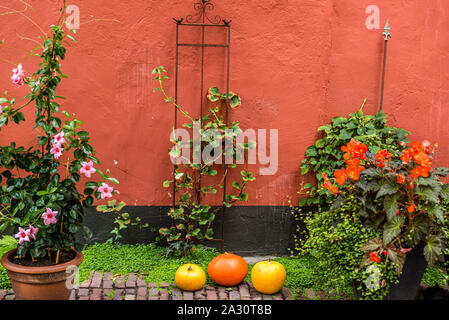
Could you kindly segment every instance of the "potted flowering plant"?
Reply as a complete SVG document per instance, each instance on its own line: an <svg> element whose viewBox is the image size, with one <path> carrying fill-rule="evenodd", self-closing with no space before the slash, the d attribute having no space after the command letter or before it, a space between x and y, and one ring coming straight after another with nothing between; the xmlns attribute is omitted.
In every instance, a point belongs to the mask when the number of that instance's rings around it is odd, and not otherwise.
<svg viewBox="0 0 449 320"><path fill-rule="evenodd" d="M446 242L443 231L444 226L447 222L448 214L442 207L449 197L449 186L440 180L449 173L448 168L434 168L432 164L437 145L432 146L428 141L422 143L414 142L405 146L401 153L393 154L386 150L381 149L374 153L369 153L366 145L353 139L348 145L343 147L345 167L335 171L332 180L323 172L324 186L331 194L338 195L330 210L340 209L350 198L355 198L362 206L357 215L368 230L380 230L381 236L369 240L359 249L365 252L359 268L365 268L366 279L357 289L362 289L366 292L384 289L389 295L389 299L414 299L427 264L433 266L437 261L442 260ZM388 270L395 270L399 283L389 283ZM355 289L357 295L361 292Z"/></svg>
<svg viewBox="0 0 449 320"><path fill-rule="evenodd" d="M67 53L63 43L69 39L75 41L72 35L66 33L62 23L52 27L46 35L41 35L42 43L39 53L33 53L41 59L38 70L29 76L20 64L13 70L12 81L17 86L29 85L30 91L25 97L26 103L18 107L16 98L9 98L6 93L0 100L0 131L14 123L19 124L26 120L22 109L34 105L36 109L33 129L36 133L36 140L31 147L18 147L16 141L0 148L0 232L11 231L18 240L17 248L4 254L1 260L2 265L7 269L17 299L68 299L71 291L67 279L70 275L67 271L68 267L79 265L83 259L81 251L83 245L75 235L80 231L90 238L92 232L83 224L84 208L93 205L95 199L104 199L112 197L114 190L109 184L117 180L95 168L100 163L96 156L96 152L91 145L89 132L81 129L83 123L73 115L62 110L58 101L66 98L56 95L56 90L62 79L68 77L61 71L61 63ZM83 188L79 190L81 177L94 178L94 174L96 179L86 182Z"/></svg>

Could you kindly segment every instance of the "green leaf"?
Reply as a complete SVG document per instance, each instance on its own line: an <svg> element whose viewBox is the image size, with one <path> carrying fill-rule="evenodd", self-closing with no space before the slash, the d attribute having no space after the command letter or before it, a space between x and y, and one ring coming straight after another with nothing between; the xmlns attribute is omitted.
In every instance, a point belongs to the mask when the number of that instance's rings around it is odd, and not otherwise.
<svg viewBox="0 0 449 320"><path fill-rule="evenodd" d="M384 245L381 238L375 238L370 240L360 247L359 250L367 251L371 252L377 250Z"/></svg>
<svg viewBox="0 0 449 320"><path fill-rule="evenodd" d="M393 194L395 195L390 195L385 197L384 200L384 208L387 215L388 220L390 220L397 216L397 212L398 208L397 202L399 195L397 194Z"/></svg>
<svg viewBox="0 0 449 320"><path fill-rule="evenodd" d="M436 262L442 260L443 256L442 244L440 238L434 235L430 235L427 239L427 244L424 249L424 255L430 267L434 266Z"/></svg>
<svg viewBox="0 0 449 320"><path fill-rule="evenodd" d="M385 245L388 244L396 237L401 233L401 227L404 223L405 222L405 218L401 216L395 216L394 218L388 221L387 222L384 226L383 238L383 242Z"/></svg>
<svg viewBox="0 0 449 320"><path fill-rule="evenodd" d="M386 195L392 195L398 192L398 187L392 185L387 182L388 183L383 184L379 191L377 192L376 199L377 199Z"/></svg>

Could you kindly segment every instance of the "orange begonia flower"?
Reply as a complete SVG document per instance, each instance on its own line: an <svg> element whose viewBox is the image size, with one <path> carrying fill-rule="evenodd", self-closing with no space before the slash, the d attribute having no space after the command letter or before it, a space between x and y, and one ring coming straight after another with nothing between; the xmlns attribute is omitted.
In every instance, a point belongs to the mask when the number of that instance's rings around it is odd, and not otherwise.
<svg viewBox="0 0 449 320"><path fill-rule="evenodd" d="M400 159L406 164L408 164L410 162L412 155L410 150L409 149L405 149L402 154L401 158Z"/></svg>
<svg viewBox="0 0 449 320"><path fill-rule="evenodd" d="M343 146L342 145L341 150L346 153L342 156L345 160L359 158L357 159L365 160L366 158L366 153L368 150L367 146L363 143L360 142L353 139L351 139L347 146Z"/></svg>
<svg viewBox="0 0 449 320"><path fill-rule="evenodd" d="M340 192L338 188L339 187L337 187L331 183L326 174L323 171L322 176L324 180L324 184L322 184L322 187L327 188L325 189L329 190L332 195L338 195Z"/></svg>
<svg viewBox="0 0 449 320"><path fill-rule="evenodd" d="M417 206L414 204L412 204L408 207L408 211L410 214L416 211Z"/></svg>
<svg viewBox="0 0 449 320"><path fill-rule="evenodd" d="M401 184L405 183L406 179L404 175L400 174L398 174L397 177L397 183Z"/></svg>
<svg viewBox="0 0 449 320"><path fill-rule="evenodd" d="M359 180L361 172L365 170L365 167L361 166L361 161L358 159L354 159L352 160L348 160L347 162L346 175L350 178L355 181Z"/></svg>
<svg viewBox="0 0 449 320"><path fill-rule="evenodd" d="M336 170L334 174L336 178L336 182L341 186L347 181L348 177L346 173L346 169L344 168L340 169L342 170Z"/></svg>

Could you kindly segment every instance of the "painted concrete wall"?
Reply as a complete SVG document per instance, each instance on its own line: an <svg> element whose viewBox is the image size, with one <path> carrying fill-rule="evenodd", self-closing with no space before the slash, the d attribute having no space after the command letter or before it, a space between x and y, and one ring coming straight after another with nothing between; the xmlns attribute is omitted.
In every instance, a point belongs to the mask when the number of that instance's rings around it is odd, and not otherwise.
<svg viewBox="0 0 449 320"><path fill-rule="evenodd" d="M375 113L378 109L383 42L382 30L368 30L365 24L368 14L364 11L368 5L378 5L381 29L389 17L393 36L390 42L386 82L385 110L390 116L390 124L413 131L413 139L439 141L438 165L448 165L449 135L446 126L449 120L448 102L449 92L449 2L445 0L381 0L274 0L254 1L216 0L215 12L225 18L232 18L231 90L240 93L244 105L230 114L231 120L240 120L243 128L279 129L279 170L275 176L259 177L249 190L250 205L287 205L287 195L295 199L300 181L299 166L306 148L316 140L317 128L335 116L344 116L358 108L367 96L366 112ZM70 77L60 89L60 94L69 98L62 106L80 117L92 134L94 145L103 163L101 169L111 169L112 175L121 180L119 197L130 205L147 206L170 205L170 200L161 183L170 177L172 167L168 157L169 136L173 122L173 110L151 91L156 85L151 72L155 66L164 65L173 78L175 62L175 24L171 18L185 16L193 11L193 1L169 0L96 1L74 0L81 12L81 27L76 36L78 43L70 47L63 70ZM34 38L38 29L18 14L0 17L0 39L6 39L6 45L0 47L0 88L24 97L28 88L17 88L9 81L12 67L5 60L23 64L26 71L35 71L37 59L25 59L26 53L21 49L30 49L35 45L19 36ZM198 108L199 49L183 49L180 56L182 62L180 103L190 110ZM224 49L208 49L206 59L206 85L224 87ZM57 20L58 10L53 0L28 0L34 9L26 13L44 28ZM28 146L32 144L33 132L12 127L0 132L0 144L13 138ZM0 6L23 8L18 0L0 0ZM213 32L208 40L218 42L224 40L223 36ZM183 36L199 41L199 33ZM25 116L32 117L34 110L29 107ZM167 89L174 95L172 80ZM92 17L105 20L92 23ZM259 166L248 166L257 173Z"/></svg>

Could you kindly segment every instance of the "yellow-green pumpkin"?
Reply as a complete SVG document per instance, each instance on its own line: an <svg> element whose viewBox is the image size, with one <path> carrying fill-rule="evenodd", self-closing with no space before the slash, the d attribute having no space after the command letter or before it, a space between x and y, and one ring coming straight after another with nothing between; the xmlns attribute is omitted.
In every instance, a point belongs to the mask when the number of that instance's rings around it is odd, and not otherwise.
<svg viewBox="0 0 449 320"><path fill-rule="evenodd" d="M204 285L206 281L206 275L204 271L200 266L193 264L186 264L180 267L179 267L175 274L175 282L178 288L185 291L196 291L201 289Z"/></svg>
<svg viewBox="0 0 449 320"><path fill-rule="evenodd" d="M280 291L284 285L286 277L286 273L285 269L282 264L275 261L271 261L271 258L267 261L262 261L255 264L251 271L251 279L254 287L258 292L269 295L276 293Z"/></svg>

